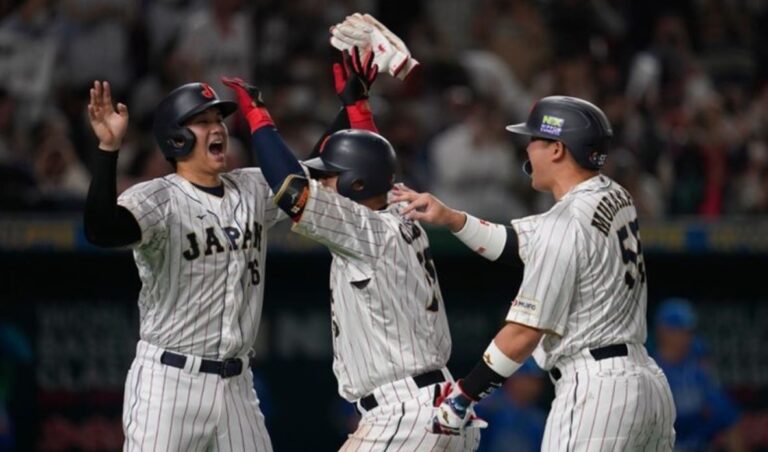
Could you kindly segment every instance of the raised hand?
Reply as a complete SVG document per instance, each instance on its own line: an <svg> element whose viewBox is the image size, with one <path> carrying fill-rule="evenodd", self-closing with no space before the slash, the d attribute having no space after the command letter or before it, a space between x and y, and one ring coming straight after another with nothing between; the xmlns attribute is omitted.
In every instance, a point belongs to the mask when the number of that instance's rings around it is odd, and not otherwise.
<svg viewBox="0 0 768 452"><path fill-rule="evenodd" d="M87 107L91 126L95 134L99 141L99 148L105 151L115 152L120 148L128 127L129 117L127 106L121 103L114 107L109 82L94 81L94 85L90 90L90 99Z"/></svg>
<svg viewBox="0 0 768 452"><path fill-rule="evenodd" d="M342 50L342 64L334 63L333 68L335 87L337 93L342 102L345 106L354 105L359 101L368 99L370 89L378 74L378 66L373 63L373 54L370 50L366 53L362 60L361 59L358 47L354 46L349 50Z"/></svg>
<svg viewBox="0 0 768 452"><path fill-rule="evenodd" d="M263 107L265 106L262 94L259 88L251 84L246 82L239 77L222 77L221 80L224 85L234 90L236 94L238 103L244 114L247 114L251 109Z"/></svg>
<svg viewBox="0 0 768 452"><path fill-rule="evenodd" d="M238 77L222 77L221 80L224 85L235 91L236 96L239 107L242 113L246 118L252 132L266 125L273 125L273 121L266 108L264 103L262 94L259 88L245 81Z"/></svg>
<svg viewBox="0 0 768 452"><path fill-rule="evenodd" d="M433 195L429 193L419 193L402 184L396 184L391 191L390 202L408 202L408 205L401 210L401 214L407 218L416 220L435 225L441 225L448 226L452 232L457 232L462 228L466 220L465 214L449 207L444 204L437 198Z"/></svg>

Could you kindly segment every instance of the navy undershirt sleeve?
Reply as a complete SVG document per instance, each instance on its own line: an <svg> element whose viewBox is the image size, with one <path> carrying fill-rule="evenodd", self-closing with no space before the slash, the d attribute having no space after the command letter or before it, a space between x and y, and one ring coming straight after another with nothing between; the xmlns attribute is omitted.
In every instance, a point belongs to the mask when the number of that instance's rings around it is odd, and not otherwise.
<svg viewBox="0 0 768 452"><path fill-rule="evenodd" d="M495 261L510 266L522 266L524 265L519 255L519 247L517 234L514 228L510 226L505 226L507 236L503 251Z"/></svg>
<svg viewBox="0 0 768 452"><path fill-rule="evenodd" d="M258 129L252 135L252 146L257 154L261 167L263 173L273 192L277 193L281 187L285 179L290 175L294 175L305 176L302 168L297 159L285 143L275 128L271 126L266 126Z"/></svg>
<svg viewBox="0 0 768 452"><path fill-rule="evenodd" d="M118 152L109 152L98 150L94 157L93 177L89 187L83 218L86 239L92 244L103 247L115 247L124 246L141 241L141 229L134 216L124 207L117 205L116 172Z"/></svg>

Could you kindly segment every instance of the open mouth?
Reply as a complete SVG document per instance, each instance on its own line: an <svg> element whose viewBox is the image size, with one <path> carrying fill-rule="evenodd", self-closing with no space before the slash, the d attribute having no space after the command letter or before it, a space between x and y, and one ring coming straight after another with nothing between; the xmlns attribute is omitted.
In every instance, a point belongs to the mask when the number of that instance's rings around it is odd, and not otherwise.
<svg viewBox="0 0 768 452"><path fill-rule="evenodd" d="M224 150L224 145L222 141L214 141L209 144L209 152L214 155L219 155L223 154Z"/></svg>

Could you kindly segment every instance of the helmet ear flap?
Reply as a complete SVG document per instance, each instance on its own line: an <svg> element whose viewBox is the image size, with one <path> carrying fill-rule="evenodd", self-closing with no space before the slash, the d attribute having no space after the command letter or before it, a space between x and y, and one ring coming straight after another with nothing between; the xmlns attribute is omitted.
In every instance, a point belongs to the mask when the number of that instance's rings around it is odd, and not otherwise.
<svg viewBox="0 0 768 452"><path fill-rule="evenodd" d="M337 187L337 192L341 195L349 198L354 200L358 200L359 191L354 190L353 185L361 179L355 178L353 172L349 171L343 171L338 174Z"/></svg>
<svg viewBox="0 0 768 452"><path fill-rule="evenodd" d="M164 144L164 151L167 157L176 158L183 157L189 154L192 150L196 141L195 136L187 127L177 127L170 130L170 133L165 137Z"/></svg>
<svg viewBox="0 0 768 452"><path fill-rule="evenodd" d="M355 192L360 192L365 189L365 184L363 180L359 178L353 181L351 185L351 189Z"/></svg>

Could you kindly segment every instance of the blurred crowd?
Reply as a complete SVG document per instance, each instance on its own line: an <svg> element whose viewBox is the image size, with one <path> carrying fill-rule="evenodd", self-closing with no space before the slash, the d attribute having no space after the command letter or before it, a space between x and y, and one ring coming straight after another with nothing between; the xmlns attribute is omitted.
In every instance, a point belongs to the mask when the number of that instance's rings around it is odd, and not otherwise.
<svg viewBox="0 0 768 452"><path fill-rule="evenodd" d="M218 82L221 75L238 75L259 85L282 133L300 158L305 156L339 109L331 76L331 61L338 56L329 44L328 27L355 11L371 12L403 39L422 66L403 83L382 74L372 89L372 106L382 133L392 141L401 160L400 179L415 188L432 190L449 204L487 219L503 220L543 209L552 200L533 194L521 169L525 145L504 131L503 125L525 119L534 99L555 93L587 98L606 110L616 135L605 170L633 193L641 218L656 219L679 215L711 217L768 214L768 86L765 82L768 41L768 1L693 0L672 2L611 0L415 0L405 3L370 0L24 0L0 0L0 210L75 210L81 208L90 179L91 157L97 148L85 114L88 90L94 79L111 81L116 100L128 104L132 127L120 153L119 189L170 171L151 138L152 109L174 87L192 80L210 82L222 96L230 96ZM235 166L258 164L248 150L248 131L241 118L230 122Z"/></svg>

